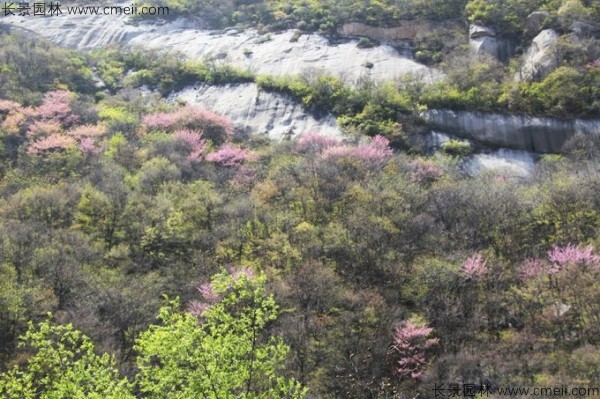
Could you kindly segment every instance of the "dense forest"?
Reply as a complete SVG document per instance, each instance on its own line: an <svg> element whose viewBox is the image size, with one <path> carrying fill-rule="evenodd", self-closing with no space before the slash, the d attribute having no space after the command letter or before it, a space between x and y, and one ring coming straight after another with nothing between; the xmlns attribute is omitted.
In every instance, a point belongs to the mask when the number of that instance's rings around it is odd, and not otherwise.
<svg viewBox="0 0 600 399"><path fill-rule="evenodd" d="M567 141L561 153L542 155L529 176L515 176L500 169L469 176L459 165L472 149L454 140L434 155L423 150L422 141L428 127L419 112L433 107L561 117L597 117L600 113L600 68L596 32L583 40L573 40L573 22L596 26L600 20L600 2L575 0L321 1L163 1L179 15L197 16L214 29L239 24L264 30L297 29L299 35L316 31L336 39L336 28L348 20L389 27L407 19L450 20L492 26L514 49L506 61L471 53L466 42L447 46L435 34L414 44L422 59L446 72L443 81L428 85L411 76L392 82L349 82L326 73L309 72L296 76L259 75L211 60L189 60L179 55L110 48L80 54L27 35L0 31L0 398L432 398L439 385L470 384L492 390L503 387L589 387L600 381L600 136L577 134ZM344 139L309 131L281 143L237 131L229 118L196 105L166 99L171 92L199 82L214 85L255 82L261 90L287 95L317 117L332 113L346 132ZM514 80L522 55L535 35L525 22L534 10L546 13L542 25L558 31L554 70L533 80Z"/></svg>

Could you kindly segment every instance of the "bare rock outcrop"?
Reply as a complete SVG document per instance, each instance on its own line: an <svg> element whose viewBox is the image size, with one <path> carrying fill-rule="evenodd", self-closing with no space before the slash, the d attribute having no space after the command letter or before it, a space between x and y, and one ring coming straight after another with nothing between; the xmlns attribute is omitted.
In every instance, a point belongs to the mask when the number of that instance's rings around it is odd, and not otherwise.
<svg viewBox="0 0 600 399"><path fill-rule="evenodd" d="M543 28L546 21L550 16L550 13L546 11L536 11L527 16L526 20L525 29L528 35L537 35Z"/></svg>
<svg viewBox="0 0 600 399"><path fill-rule="evenodd" d="M198 104L220 114L227 115L233 122L237 132L241 134L263 134L274 140L284 140L311 131L330 136L343 136L334 116L328 116L318 119L307 113L301 105L284 96L259 90L254 83L247 84L219 86L199 85L195 87L189 87L182 91L171 96L172 100L178 98L190 104Z"/></svg>
<svg viewBox="0 0 600 399"><path fill-rule="evenodd" d="M377 80L392 80L406 74L415 74L430 82L438 79L441 75L437 70L427 67L399 54L393 47L386 45L365 49L357 48L356 41L331 45L326 37L316 34L306 34L293 42L294 30L264 35L255 30L237 31L211 31L198 28L196 21L183 18L167 22L151 21L131 22L126 16L104 15L62 15L53 17L6 17L2 22L15 28L38 34L57 44L81 50L96 49L115 44L137 48L151 48L163 51L177 51L191 59L215 58L225 63L259 73L276 75L297 74L309 69L342 76L352 83L365 76ZM394 34L383 30L380 37L402 37L399 31ZM416 30L408 26L406 34ZM374 67L365 68L367 64Z"/></svg>
<svg viewBox="0 0 600 399"><path fill-rule="evenodd" d="M525 81L542 80L558 67L558 60L553 50L560 35L554 29L545 29L540 32L533 40L531 45L525 53L522 66L515 76L515 81L527 80Z"/></svg>
<svg viewBox="0 0 600 399"><path fill-rule="evenodd" d="M560 152L564 143L576 133L600 135L600 119L580 119L564 120L552 118L532 117L517 115L505 115L490 113L444 110L428 110L421 115L431 124L445 131L463 135L479 142L495 146L540 153L556 153Z"/></svg>
<svg viewBox="0 0 600 399"><path fill-rule="evenodd" d="M400 22L397 27L381 27L371 26L363 23L355 22L347 23L338 28L337 32L342 36L351 37L366 37L380 41L389 42L411 40L415 39L419 33L430 31L433 27L431 23L426 21L417 21L408 20Z"/></svg>
<svg viewBox="0 0 600 399"><path fill-rule="evenodd" d="M479 55L488 54L495 58L503 61L508 59L510 56L511 50L508 42L498 37L496 32L493 28L472 24L471 23L469 30L469 43L474 53Z"/></svg>

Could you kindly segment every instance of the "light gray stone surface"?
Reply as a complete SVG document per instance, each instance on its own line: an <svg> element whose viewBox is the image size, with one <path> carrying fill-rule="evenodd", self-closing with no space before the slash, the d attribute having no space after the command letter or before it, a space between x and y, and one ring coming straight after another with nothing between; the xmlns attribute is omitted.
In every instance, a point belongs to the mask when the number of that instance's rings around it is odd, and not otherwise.
<svg viewBox="0 0 600 399"><path fill-rule="evenodd" d="M557 68L557 57L553 52L553 48L559 38L559 34L555 31L551 29L545 29L538 34L533 40L531 45L523 56L523 63L521 69L515 76L515 80L542 80Z"/></svg>
<svg viewBox="0 0 600 399"><path fill-rule="evenodd" d="M563 145L568 139L577 133L588 134L600 134L600 119L593 119L587 120L579 119L567 120L487 113L444 110L429 110L421 114L431 124L443 130L465 136L486 144L501 147L541 153L555 153L560 152Z"/></svg>
<svg viewBox="0 0 600 399"><path fill-rule="evenodd" d="M297 42L289 42L295 31L286 31L263 36L254 30L239 32L233 29L222 31L199 30L190 19L180 19L160 25L154 21L145 21L133 24L124 16L108 16L62 15L45 17L36 16L24 17L13 16L1 19L2 23L34 32L60 45L81 50L102 48L112 44L159 49L163 51L176 50L191 59L217 58L223 62L260 73L277 75L296 74L308 69L325 71L330 74L344 77L351 83L364 76L379 80L392 80L409 73L422 76L425 81L433 81L442 76L440 72L402 56L393 47L385 45L366 49L357 49L356 40L331 46L327 39L317 34L302 35ZM365 68L367 62L373 64L373 68Z"/></svg>
<svg viewBox="0 0 600 399"><path fill-rule="evenodd" d="M264 134L274 140L282 140L311 131L325 135L342 137L342 133L333 116L316 119L304 111L302 106L289 100L285 96L259 91L256 85L250 83L239 85L215 86L201 85L187 88L180 92L172 95L171 99L179 98L190 104L199 104L215 112L226 115L231 119L237 130L246 133L253 133Z"/></svg>

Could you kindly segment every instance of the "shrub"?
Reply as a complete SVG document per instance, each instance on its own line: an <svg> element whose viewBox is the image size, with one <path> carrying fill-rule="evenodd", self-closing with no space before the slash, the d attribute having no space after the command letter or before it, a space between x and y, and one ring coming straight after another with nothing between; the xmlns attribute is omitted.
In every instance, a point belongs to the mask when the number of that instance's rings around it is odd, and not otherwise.
<svg viewBox="0 0 600 399"><path fill-rule="evenodd" d="M472 153L472 148L470 143L466 141L463 141L452 139L443 143L441 147L442 152L452 156L456 156L460 157L467 156Z"/></svg>

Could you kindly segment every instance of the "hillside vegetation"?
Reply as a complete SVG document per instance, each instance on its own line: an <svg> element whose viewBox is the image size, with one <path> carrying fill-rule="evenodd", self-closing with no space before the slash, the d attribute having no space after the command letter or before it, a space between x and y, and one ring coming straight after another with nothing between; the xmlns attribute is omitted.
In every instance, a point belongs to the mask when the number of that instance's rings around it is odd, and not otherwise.
<svg viewBox="0 0 600 399"><path fill-rule="evenodd" d="M592 386L600 380L600 138L576 135L565 144L562 155L544 155L528 177L516 177L502 170L467 176L458 165L469 150L452 141L443 152L425 157L419 145L426 128L417 113L430 106L574 117L598 115L600 70L579 46L564 54L555 70L540 80L514 81L517 58L506 63L456 47L444 55L440 65L448 70L446 81L428 87L413 76L394 82L345 82L341 78L307 72L299 76L258 76L212 60L192 61L173 55L110 48L83 55L26 37L0 33L0 398L398 398L435 397L435 385L470 384L485 388ZM171 3L179 12L218 18L222 26L237 22L305 24L308 30L353 19L386 26L404 18L465 18L494 26L518 47L531 42L522 18L537 9L548 10L552 24L566 41L571 20L598 21L596 2L507 0L454 2L338 2ZM197 81L212 84L254 82L262 89L289 95L316 115L335 114L347 133L345 140L310 132L276 144L259 135L239 135L228 117L184 102L167 102L164 95Z"/></svg>

